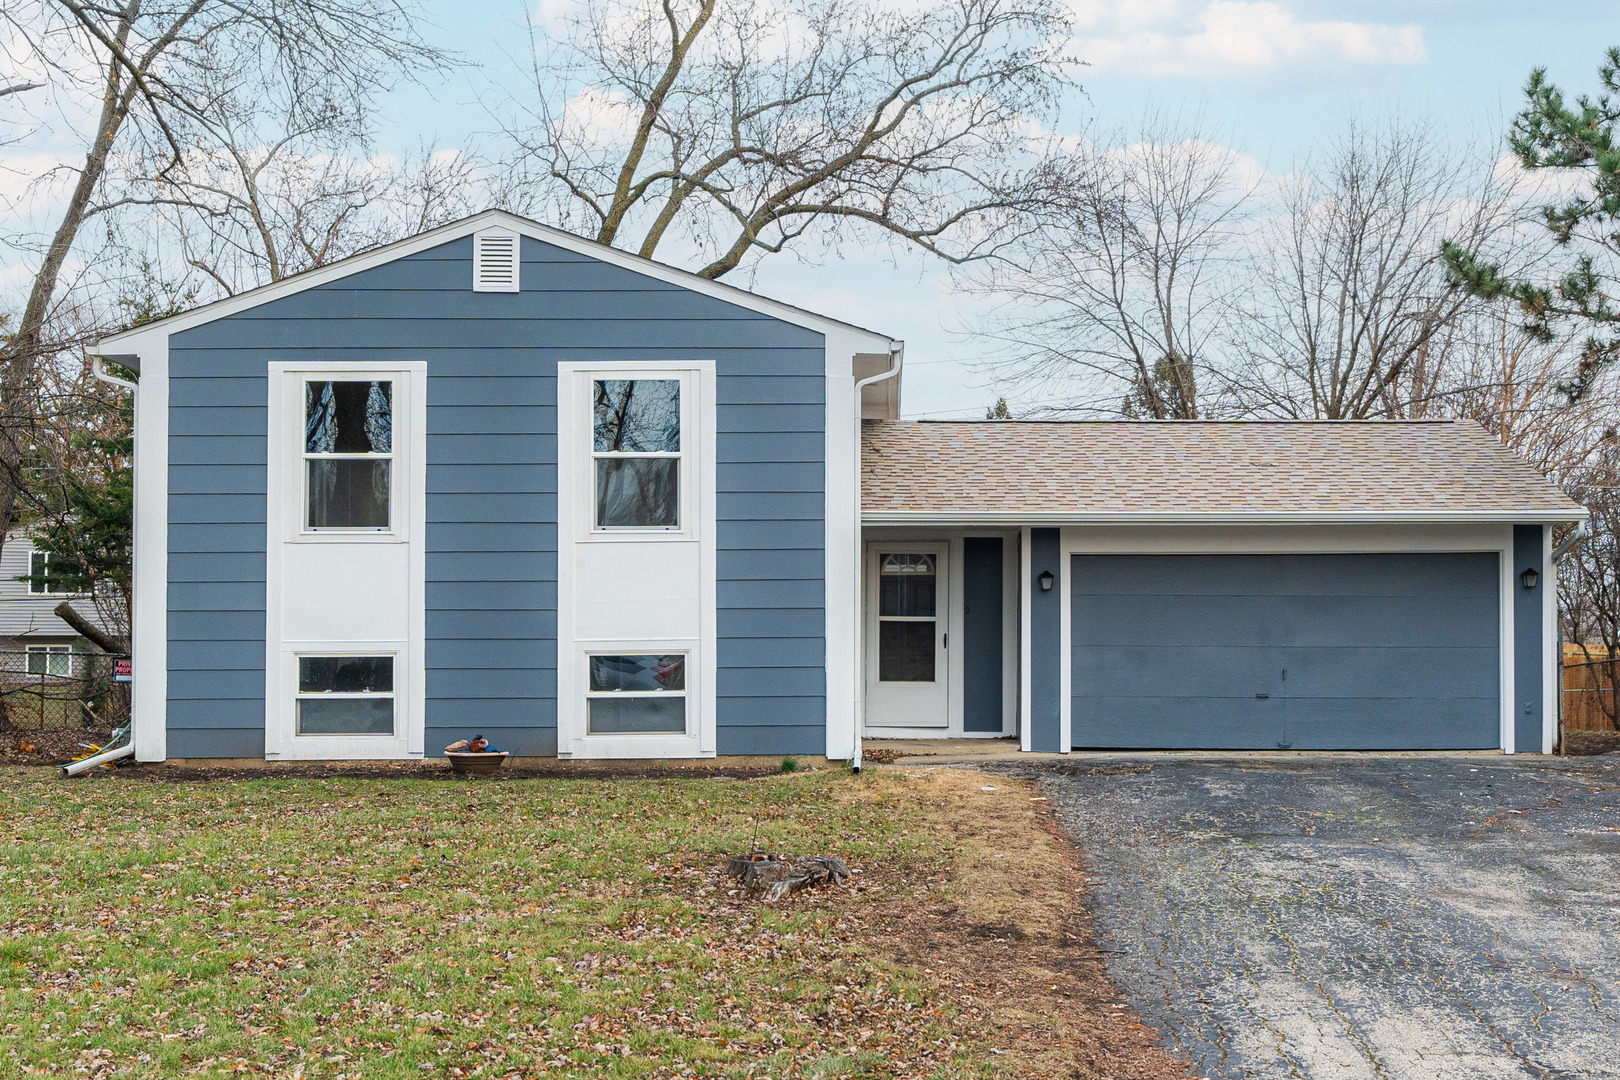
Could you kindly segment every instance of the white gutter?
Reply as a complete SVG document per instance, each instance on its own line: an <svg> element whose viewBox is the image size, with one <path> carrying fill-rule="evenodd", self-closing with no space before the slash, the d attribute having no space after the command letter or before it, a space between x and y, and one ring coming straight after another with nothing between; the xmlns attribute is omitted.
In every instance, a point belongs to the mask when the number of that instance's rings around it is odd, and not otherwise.
<svg viewBox="0 0 1620 1080"><path fill-rule="evenodd" d="M107 384L126 389L133 393L138 392L138 384L112 375L105 367L105 357L96 354L92 358L92 373L95 378Z"/></svg>
<svg viewBox="0 0 1620 1080"><path fill-rule="evenodd" d="M1423 524L1449 523L1462 524L1512 523L1541 524L1585 521L1590 512L1583 508L1578 510L1458 511L1365 511L1139 512L1009 511L875 511L862 514L862 523L871 525L986 526L1012 527L1054 525L1122 526L1143 525Z"/></svg>
<svg viewBox="0 0 1620 1080"><path fill-rule="evenodd" d="M863 607L864 549L861 512L862 482L863 391L866 387L898 377L903 365L904 342L891 343L890 355L893 362L890 370L856 381L854 389L855 422L853 462L853 488L857 504L857 518L854 541L855 549L853 582L855 625L853 638L855 653L854 662L854 738L851 762L852 771L858 774L862 767L864 712L864 638L865 618Z"/></svg>
<svg viewBox="0 0 1620 1080"><path fill-rule="evenodd" d="M1581 520L1575 531L1553 550L1551 560L1555 565L1581 541L1591 535L1589 520Z"/></svg>

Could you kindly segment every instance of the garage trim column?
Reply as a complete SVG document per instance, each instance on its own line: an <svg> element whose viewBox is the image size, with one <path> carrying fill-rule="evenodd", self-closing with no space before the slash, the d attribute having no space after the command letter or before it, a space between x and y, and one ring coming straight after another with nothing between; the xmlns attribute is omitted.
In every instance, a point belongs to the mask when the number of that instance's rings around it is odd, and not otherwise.
<svg viewBox="0 0 1620 1080"><path fill-rule="evenodd" d="M1063 745L1062 657L1064 597L1068 578L1063 566L1064 559L1060 528L1037 528L1029 530L1025 586L1029 594L1026 647L1029 677L1028 750L1050 753L1066 752L1069 748ZM1039 579L1043 573L1051 573L1054 582L1051 590L1042 590Z"/></svg>

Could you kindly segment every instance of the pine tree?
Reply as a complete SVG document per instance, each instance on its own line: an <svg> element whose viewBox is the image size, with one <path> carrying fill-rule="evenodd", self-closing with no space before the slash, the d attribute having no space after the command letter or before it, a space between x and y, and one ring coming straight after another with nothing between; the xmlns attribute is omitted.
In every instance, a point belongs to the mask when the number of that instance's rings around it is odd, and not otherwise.
<svg viewBox="0 0 1620 1080"><path fill-rule="evenodd" d="M1508 279L1499 265L1447 240L1443 253L1454 285L1484 299L1516 302L1524 316L1523 330L1537 340L1552 341L1561 326L1585 324L1587 332L1574 373L1560 388L1574 400L1584 395L1598 373L1620 359L1620 179L1620 148L1616 144L1616 129L1620 119L1620 47L1610 48L1599 70L1601 93L1595 98L1581 96L1571 108L1560 90L1547 80L1545 67L1533 69L1525 90L1528 106L1515 119L1509 133L1509 146L1526 169L1581 169L1591 181L1585 192L1562 203L1542 206L1542 220L1558 245L1596 248L1578 253L1572 268L1552 284Z"/></svg>

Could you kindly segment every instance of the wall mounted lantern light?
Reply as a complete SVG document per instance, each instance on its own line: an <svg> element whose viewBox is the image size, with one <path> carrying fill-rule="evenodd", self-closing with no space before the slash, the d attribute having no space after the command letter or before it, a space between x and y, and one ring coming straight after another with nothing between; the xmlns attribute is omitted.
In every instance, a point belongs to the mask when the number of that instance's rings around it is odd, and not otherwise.
<svg viewBox="0 0 1620 1080"><path fill-rule="evenodd" d="M1539 581L1539 573L1534 567L1524 569L1520 576L1520 579L1525 589L1535 589Z"/></svg>
<svg viewBox="0 0 1620 1080"><path fill-rule="evenodd" d="M1049 571L1043 571L1038 578L1040 587L1043 592L1050 591L1054 584L1054 575Z"/></svg>

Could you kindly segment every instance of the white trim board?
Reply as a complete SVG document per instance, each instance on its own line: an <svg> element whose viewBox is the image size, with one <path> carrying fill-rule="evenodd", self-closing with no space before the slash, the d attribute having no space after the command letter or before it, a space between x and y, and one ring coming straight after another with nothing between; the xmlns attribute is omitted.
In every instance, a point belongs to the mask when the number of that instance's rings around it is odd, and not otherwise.
<svg viewBox="0 0 1620 1080"><path fill-rule="evenodd" d="M134 481L132 583L134 606L132 617L132 738L137 762L158 762L166 759L168 576L168 349L166 339L151 344L145 356L146 370L135 393Z"/></svg>
<svg viewBox="0 0 1620 1080"><path fill-rule="evenodd" d="M356 274L496 226L530 238L817 332L859 338L863 345L858 351L887 351L898 343L890 337L625 252L501 210L491 209L400 241L175 315L106 337L88 347L87 352L138 368L153 339L161 338ZM133 366L126 362L131 356L138 358Z"/></svg>
<svg viewBox="0 0 1620 1080"><path fill-rule="evenodd" d="M1146 526L1343 525L1432 525L1526 523L1561 523L1585 520L1591 515L1585 510L1433 511L1280 511L1188 513L1180 512L999 512L862 511L862 524L872 527L880 525L984 528L991 527L1068 526L1107 527Z"/></svg>
<svg viewBox="0 0 1620 1080"><path fill-rule="evenodd" d="M558 601L556 645L558 757L565 758L630 759L712 757L717 753L717 387L714 361L616 361L560 362L557 375ZM678 376L682 379L682 528L677 532L604 532L590 528L593 485L587 440L591 432L589 386L591 377L600 373L619 378ZM688 732L680 735L589 735L586 724L586 654L617 651L632 654L681 651L688 655L687 682ZM665 595L659 600L639 590L635 573L659 572ZM582 569L582 562L607 563L626 568L621 580L610 570ZM619 613L598 631L584 624L591 618L603 619L610 604ZM662 568L685 561L685 568L673 576ZM634 625L627 625L621 616L634 609Z"/></svg>
<svg viewBox="0 0 1620 1080"><path fill-rule="evenodd" d="M267 400L265 757L274 760L407 759L423 757L425 736L425 541L427 453L427 365L426 361L272 362L268 366ZM311 533L303 530L303 382L311 377L358 375L395 377L393 522L384 533ZM396 731L394 736L299 736L295 734L298 654L385 654L395 656ZM350 604L341 613L313 599L339 590L331 583L353 578L359 566L383 568L391 560L404 580L385 578L392 587L403 585L403 612L384 614L381 605ZM298 579L304 594L289 603L289 558L329 574L326 583L308 576ZM301 627L289 633L289 622Z"/></svg>

